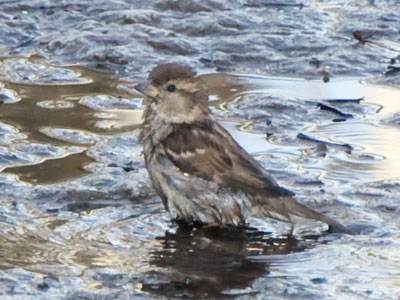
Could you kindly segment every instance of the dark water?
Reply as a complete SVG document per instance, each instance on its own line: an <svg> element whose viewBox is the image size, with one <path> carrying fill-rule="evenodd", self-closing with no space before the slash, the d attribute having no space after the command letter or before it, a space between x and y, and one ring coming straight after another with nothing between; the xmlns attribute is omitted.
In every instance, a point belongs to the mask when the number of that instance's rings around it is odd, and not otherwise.
<svg viewBox="0 0 400 300"><path fill-rule="evenodd" d="M0 1L0 101L0 299L11 299L312 299L398 299L400 292L400 86L399 73L395 71L400 59L398 20L400 5L399 1L276 1L97 1ZM275 221L252 219L248 230L178 229L164 210L148 179L137 138L142 110L141 99L133 88L158 61L184 61L198 68L202 87L209 92L211 109L216 117L246 149L257 158L281 185L295 192L300 201L361 232L354 236L327 234L323 224L312 222L295 226L294 237L287 237L287 225ZM364 46L352 37L353 30L376 30Z"/></svg>

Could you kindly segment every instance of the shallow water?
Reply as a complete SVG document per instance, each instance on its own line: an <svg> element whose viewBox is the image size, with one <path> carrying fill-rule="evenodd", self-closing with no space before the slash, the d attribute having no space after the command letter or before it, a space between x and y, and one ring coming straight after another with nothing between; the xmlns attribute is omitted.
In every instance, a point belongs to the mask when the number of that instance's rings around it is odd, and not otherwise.
<svg viewBox="0 0 400 300"><path fill-rule="evenodd" d="M134 84L82 68L59 67L63 74L71 73L68 83L49 85L41 82L17 85L11 81L3 81L5 88L17 92L20 99L2 105L3 150L2 167L2 259L3 295L29 295L46 298L61 297L135 297L139 298L168 297L233 297L238 298L279 297L332 298L338 288L342 297L391 297L397 293L399 269L398 250L398 221L390 215L398 213L395 194L398 189L397 144L398 127L393 122L400 90L370 84L357 78L339 78L326 83L320 80L308 80L227 74L204 74L199 79L211 95L211 108L224 127L277 178L282 185L296 192L299 199L359 230L361 234L354 236L323 234L323 227L313 222L295 227L296 238L285 237L288 228L277 222L253 219L252 223L259 231L178 230L164 211L148 180L137 141L137 127L140 123L141 111L140 97L128 87ZM321 102L337 111L321 110ZM49 87L53 90L46 95L37 91ZM266 134L276 125L279 130Z"/></svg>
<svg viewBox="0 0 400 300"><path fill-rule="evenodd" d="M252 299L397 299L400 292L400 168L399 164L400 118L400 96L399 73L383 74L399 64L398 1L277 1L95 1L0 1L0 101L0 299L169 299L173 298ZM293 238L286 236L289 227L277 221L252 219L247 230L178 229L164 210L148 179L137 138L142 112L141 97L133 88L155 64L166 61L182 61L198 67L200 84L210 95L210 107L217 119L247 151L254 155L281 185L295 192L298 200L332 217L360 233L353 236L326 233L323 224L312 222L296 225ZM352 37L352 31L370 28L376 31L364 46Z"/></svg>

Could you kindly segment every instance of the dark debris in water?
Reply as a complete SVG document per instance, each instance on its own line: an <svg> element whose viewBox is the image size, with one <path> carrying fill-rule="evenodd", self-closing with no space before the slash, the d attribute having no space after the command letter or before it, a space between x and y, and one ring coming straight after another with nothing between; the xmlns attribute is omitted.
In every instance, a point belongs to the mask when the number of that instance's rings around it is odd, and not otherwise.
<svg viewBox="0 0 400 300"><path fill-rule="evenodd" d="M108 166L110 167L114 167L121 168L126 172L134 171L137 167L135 164L136 163L132 161L124 165L120 166L114 163L109 164Z"/></svg>
<svg viewBox="0 0 400 300"><path fill-rule="evenodd" d="M298 8L302 8L306 5L299 1L277 1L261 0L263 1L257 0L250 0L252 1L247 1L246 6L255 7L264 7L283 8L293 8L291 7Z"/></svg>
<svg viewBox="0 0 400 300"><path fill-rule="evenodd" d="M394 75L399 72L400 72L400 66L395 66L391 65L386 68L388 69L385 73L386 76L393 75Z"/></svg>
<svg viewBox="0 0 400 300"><path fill-rule="evenodd" d="M316 138L314 138L303 133L299 133L297 136L299 139L304 140L308 142L311 142L319 144L323 144L330 147L338 148L346 152L346 153L350 153L352 150L353 149L351 145L347 144L342 144L329 142L320 140Z"/></svg>
<svg viewBox="0 0 400 300"><path fill-rule="evenodd" d="M340 111L340 110L323 103L318 103L317 106L322 110L328 111L333 113L342 117L348 118L352 118L353 116L352 114L344 113Z"/></svg>
<svg viewBox="0 0 400 300"><path fill-rule="evenodd" d="M357 98L353 99L349 98L350 99L328 99L324 101L335 103L358 103L358 104L363 100L365 99L363 98Z"/></svg>
<svg viewBox="0 0 400 300"><path fill-rule="evenodd" d="M360 42L360 43L364 45L365 43L369 42L369 40L367 40L378 33L378 31L376 30L357 30L352 33L354 38Z"/></svg>

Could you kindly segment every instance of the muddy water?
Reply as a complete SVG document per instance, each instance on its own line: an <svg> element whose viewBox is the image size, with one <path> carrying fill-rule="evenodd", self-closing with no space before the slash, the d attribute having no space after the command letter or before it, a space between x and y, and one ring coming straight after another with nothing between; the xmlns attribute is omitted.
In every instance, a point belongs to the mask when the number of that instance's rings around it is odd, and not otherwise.
<svg viewBox="0 0 400 300"><path fill-rule="evenodd" d="M400 124L399 27L400 4L398 0L270 1L266 0L232 1L197 0L183 1L102 0L86 1L0 0L0 87L0 269L0 299L169 299L173 298L250 299L397 299L400 292L399 128ZM137 138L142 110L141 97L132 89L158 62L185 62L195 67L202 74L199 79L210 95L210 106L216 118L285 187L295 192L300 201L339 220L360 233L354 236L326 234L324 225L313 222L296 226L293 237L286 237L288 227L276 221L251 219L252 227L245 231L180 231L165 212L148 179ZM353 35L354 30L362 30L357 41Z"/></svg>
<svg viewBox="0 0 400 300"><path fill-rule="evenodd" d="M372 84L359 78L336 78L327 83L322 81L248 75L205 73L198 78L209 93L211 109L223 126L278 179L282 185L296 192L299 200L342 221L361 233L355 236L325 234L323 224L312 223L297 225L294 238L285 236L288 228L281 222L251 219L252 230L179 230L164 211L151 186L144 167L137 138L142 109L140 96L131 88L135 83L81 67L53 66L35 58L7 58L2 62L19 65L22 60L30 68L57 68L56 80L34 78L28 83L21 82L12 70L1 81L5 101L1 106L1 219L0 228L1 250L1 295L15 295L31 299L129 298L142 299L191 297L255 299L262 298L352 298L393 299L399 292L400 276L398 203L400 170L397 166L400 130L397 121L399 89Z"/></svg>

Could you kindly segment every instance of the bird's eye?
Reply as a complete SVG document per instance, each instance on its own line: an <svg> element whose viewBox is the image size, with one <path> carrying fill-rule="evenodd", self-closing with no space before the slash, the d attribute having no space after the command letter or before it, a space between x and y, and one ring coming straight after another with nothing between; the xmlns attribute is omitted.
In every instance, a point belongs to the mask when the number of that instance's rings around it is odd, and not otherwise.
<svg viewBox="0 0 400 300"><path fill-rule="evenodd" d="M167 86L167 90L170 92L174 92L176 90L176 86L173 84L171 84Z"/></svg>

